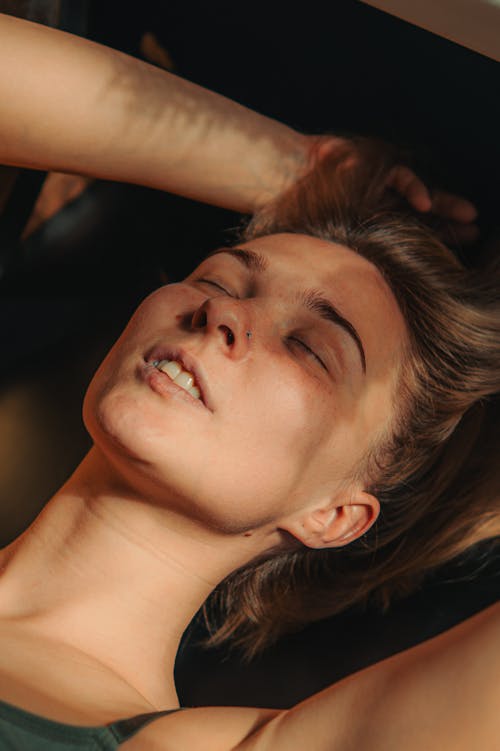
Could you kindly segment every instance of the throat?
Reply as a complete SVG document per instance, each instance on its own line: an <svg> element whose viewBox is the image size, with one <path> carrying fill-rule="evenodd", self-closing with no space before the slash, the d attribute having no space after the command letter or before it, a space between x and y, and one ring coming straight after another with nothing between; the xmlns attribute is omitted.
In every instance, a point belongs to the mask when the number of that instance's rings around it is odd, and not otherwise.
<svg viewBox="0 0 500 751"><path fill-rule="evenodd" d="M141 712L172 708L178 705L173 675L175 659L182 634L213 588L229 573L253 557L252 537L247 545L197 525L173 506L155 507L120 477L99 450L92 449L70 480L49 502L26 532L2 552L0 583L0 627L9 630L10 643L15 644L14 631L26 640L26 650L19 648L16 672L27 683L31 676L54 677L60 696L69 691L76 674L84 678L90 698L95 692L104 700L100 682L106 675L106 682L126 691Z"/></svg>

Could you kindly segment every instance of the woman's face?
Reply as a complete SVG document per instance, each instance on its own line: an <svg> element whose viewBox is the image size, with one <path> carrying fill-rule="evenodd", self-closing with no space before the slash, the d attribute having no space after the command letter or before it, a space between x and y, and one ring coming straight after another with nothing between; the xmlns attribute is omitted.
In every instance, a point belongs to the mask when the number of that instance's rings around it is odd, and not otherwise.
<svg viewBox="0 0 500 751"><path fill-rule="evenodd" d="M396 381L406 335L404 322L394 297L374 265L343 246L303 235L279 234L256 239L207 258L183 282L162 287L145 299L94 377L85 400L84 419L95 442L135 488L146 494L153 504L164 504L203 524L230 533L241 533L277 521L317 498L349 491L349 477L375 438L387 428L393 415ZM152 363L159 361L184 359L184 370L195 370L204 401L188 396Z"/></svg>

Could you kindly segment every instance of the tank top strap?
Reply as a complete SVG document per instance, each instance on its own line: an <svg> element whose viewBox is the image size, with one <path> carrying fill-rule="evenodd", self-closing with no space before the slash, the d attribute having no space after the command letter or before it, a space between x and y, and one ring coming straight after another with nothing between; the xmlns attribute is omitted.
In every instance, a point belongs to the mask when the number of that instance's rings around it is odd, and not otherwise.
<svg viewBox="0 0 500 751"><path fill-rule="evenodd" d="M126 741L146 725L160 717L168 715L182 710L181 707L176 709L166 710L155 712L141 714L113 722L106 726L119 744Z"/></svg>

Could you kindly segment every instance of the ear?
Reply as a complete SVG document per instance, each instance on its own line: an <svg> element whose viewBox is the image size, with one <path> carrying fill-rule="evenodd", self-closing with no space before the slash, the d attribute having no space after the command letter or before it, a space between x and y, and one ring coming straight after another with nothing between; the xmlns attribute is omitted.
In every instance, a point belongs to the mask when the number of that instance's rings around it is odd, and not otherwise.
<svg viewBox="0 0 500 751"><path fill-rule="evenodd" d="M283 521L280 528L292 535L305 546L318 549L344 546L366 533L376 520L380 511L379 501L372 495L364 491L359 491L351 495L345 502L328 500L324 504L314 505Z"/></svg>

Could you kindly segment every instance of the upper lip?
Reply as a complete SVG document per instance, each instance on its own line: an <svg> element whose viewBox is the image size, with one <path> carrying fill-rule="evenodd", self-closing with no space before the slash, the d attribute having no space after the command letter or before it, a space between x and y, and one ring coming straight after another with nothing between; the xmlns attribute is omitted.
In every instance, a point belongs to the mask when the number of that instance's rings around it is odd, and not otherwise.
<svg viewBox="0 0 500 751"><path fill-rule="evenodd" d="M188 352L183 348L177 348L160 345L154 347L145 357L146 362L151 363L155 361L168 360L174 360L180 363L186 371L188 371L194 376L196 384L200 392L200 398L204 405L211 411L213 411L209 394L205 375L201 364Z"/></svg>

